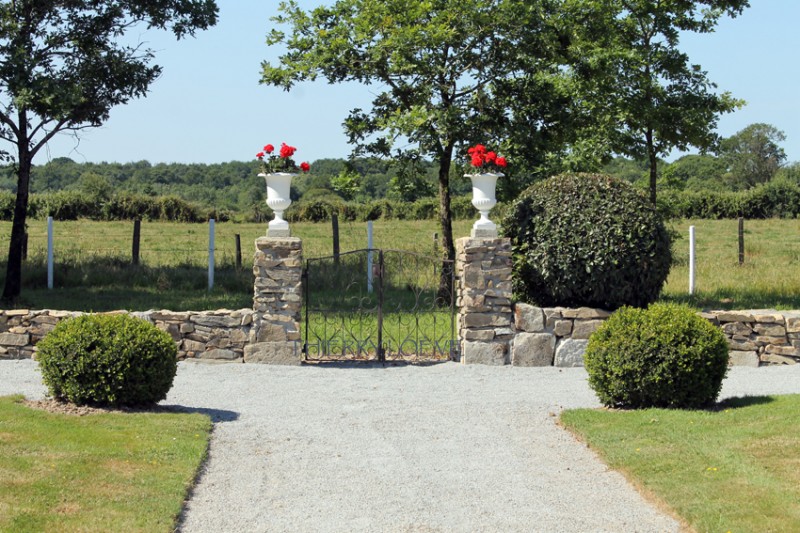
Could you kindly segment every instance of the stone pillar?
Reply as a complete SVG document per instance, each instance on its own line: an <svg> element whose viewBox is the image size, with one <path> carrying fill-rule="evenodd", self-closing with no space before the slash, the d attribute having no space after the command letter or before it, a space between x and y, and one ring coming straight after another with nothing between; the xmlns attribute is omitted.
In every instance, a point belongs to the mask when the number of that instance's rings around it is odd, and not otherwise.
<svg viewBox="0 0 800 533"><path fill-rule="evenodd" d="M254 324L250 334L249 344L245 347L244 362L293 365L300 364L303 358L300 331L300 315L302 304L301 288L302 266L302 243L299 238L289 237L280 238L268 237L261 237L256 240L256 251L254 259Z"/></svg>
<svg viewBox="0 0 800 533"><path fill-rule="evenodd" d="M512 289L511 276L512 266L510 238L463 238L456 241L456 270L458 278L458 333L462 364L480 364L501 365L510 363L510 345L514 337L513 316L511 305Z"/></svg>

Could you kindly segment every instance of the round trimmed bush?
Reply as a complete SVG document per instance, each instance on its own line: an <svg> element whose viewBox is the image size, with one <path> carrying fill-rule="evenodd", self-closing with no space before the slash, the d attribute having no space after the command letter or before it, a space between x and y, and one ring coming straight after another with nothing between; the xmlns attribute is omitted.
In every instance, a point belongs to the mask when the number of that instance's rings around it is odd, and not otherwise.
<svg viewBox="0 0 800 533"><path fill-rule="evenodd" d="M590 338L584 358L590 384L603 404L610 407L633 408L661 407L676 408L701 408L714 403L720 391L728 366L728 344L721 330L684 305L657 303L646 309L624 307L616 311Z"/></svg>
<svg viewBox="0 0 800 533"><path fill-rule="evenodd" d="M37 357L44 381L51 396L80 405L119 406L150 405L164 399L172 385L177 369L177 348L171 337L148 322L128 315L84 315L62 321L38 343Z"/></svg>
<svg viewBox="0 0 800 533"><path fill-rule="evenodd" d="M514 258L513 289L517 300L543 306L584 306L614 309L624 305L643 307L656 300L669 272L671 262L670 237L661 216L643 195L626 182L604 175L580 174L563 174L536 184L526 189L514 203L502 221L503 233L511 239Z"/></svg>

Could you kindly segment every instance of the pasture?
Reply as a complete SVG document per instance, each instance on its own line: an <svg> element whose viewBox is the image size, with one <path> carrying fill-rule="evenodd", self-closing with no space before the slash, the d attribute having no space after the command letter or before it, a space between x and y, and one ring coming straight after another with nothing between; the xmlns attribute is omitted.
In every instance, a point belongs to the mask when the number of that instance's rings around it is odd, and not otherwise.
<svg viewBox="0 0 800 533"><path fill-rule="evenodd" d="M55 260L55 290L46 289L46 222L32 219L29 223L29 255L23 269L24 286L19 306L102 311L123 308L134 310L164 308L176 310L250 307L252 303L252 275L250 267L255 239L266 233L266 224L217 223L215 235L215 285L213 291L207 291L208 225L159 222L142 222L140 264L130 266L133 222L57 221L54 226ZM675 242L673 268L662 292L662 299L685 302L700 309L734 309L755 308L800 309L800 220L786 219L745 221L745 263L738 265L737 220L698 220L669 222L681 237ZM434 255L442 252L435 246L433 236L438 230L436 221L379 220L374 222L374 247L405 250ZM332 255L331 223L293 223L293 235L302 238L306 258ZM367 247L366 222L339 222L341 252ZM688 228L691 224L696 227L697 255L696 292L688 296ZM454 220L454 236L468 236L473 220ZM5 256L11 224L3 221L0 225L0 253ZM242 268L235 267L235 234L241 235ZM0 265L0 279L5 275L4 260Z"/></svg>

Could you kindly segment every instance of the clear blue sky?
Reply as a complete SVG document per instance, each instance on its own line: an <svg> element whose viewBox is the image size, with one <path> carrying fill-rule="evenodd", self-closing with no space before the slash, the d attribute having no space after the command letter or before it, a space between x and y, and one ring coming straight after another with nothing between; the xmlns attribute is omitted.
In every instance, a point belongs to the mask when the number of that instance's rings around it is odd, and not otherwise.
<svg viewBox="0 0 800 533"><path fill-rule="evenodd" d="M81 133L80 141L63 135L50 143L49 149L34 162L41 165L49 158L66 156L80 162L127 162L132 161L204 163L251 160L265 143L296 145L298 160L345 157L351 152L340 125L350 109L369 106L371 88L357 85L329 85L323 81L299 85L289 93L259 84L261 61L277 58L278 51L266 47L265 40L275 3L255 0L220 0L220 20L215 28L177 42L168 34L149 32L142 38L157 50L156 62L164 67L163 76L152 85L149 96L112 110L110 120L101 128ZM785 132L787 139L783 145L790 161L800 161L800 70L795 59L800 50L800 3L796 0L751 0L752 6L736 19L724 19L713 34L684 36L681 47L695 64L699 62L719 88L747 101L745 108L721 118L718 132L726 137L754 122L766 122ZM307 8L318 4L314 0L300 0L300 5Z"/></svg>

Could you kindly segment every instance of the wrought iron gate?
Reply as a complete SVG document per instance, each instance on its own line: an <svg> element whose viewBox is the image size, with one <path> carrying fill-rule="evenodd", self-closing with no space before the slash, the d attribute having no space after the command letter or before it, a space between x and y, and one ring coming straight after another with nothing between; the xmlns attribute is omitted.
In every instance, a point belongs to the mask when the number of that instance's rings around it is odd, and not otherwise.
<svg viewBox="0 0 800 533"><path fill-rule="evenodd" d="M308 259L303 274L305 300L304 335L304 353L307 361L404 361L413 362L450 360L456 352L454 304L454 275L452 262L408 252L393 250L364 249L327 257Z"/></svg>

